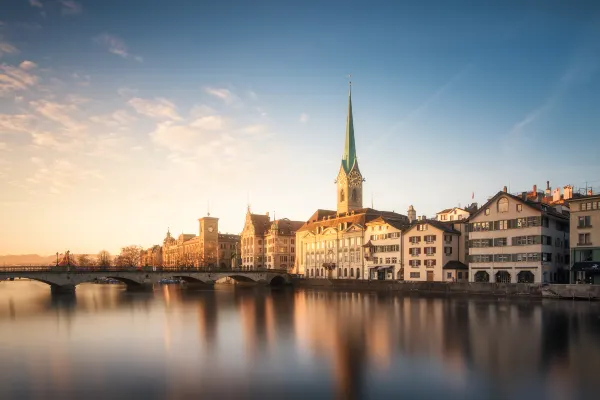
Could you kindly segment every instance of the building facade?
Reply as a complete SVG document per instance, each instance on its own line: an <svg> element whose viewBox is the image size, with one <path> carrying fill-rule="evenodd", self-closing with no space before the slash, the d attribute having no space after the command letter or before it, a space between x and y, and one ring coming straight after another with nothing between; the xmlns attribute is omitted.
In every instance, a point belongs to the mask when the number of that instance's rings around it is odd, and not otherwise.
<svg viewBox="0 0 600 400"><path fill-rule="evenodd" d="M570 220L570 238L571 270L570 283L587 283L600 284L600 195L591 195L571 199L568 203L571 209Z"/></svg>
<svg viewBox="0 0 600 400"><path fill-rule="evenodd" d="M340 167L335 183L336 187L337 207L335 211L319 209L308 219L296 233L297 253L295 267L295 272L311 278L364 279L370 279L372 275L368 271L364 244L367 233L367 224L381 217L387 220L388 224L408 224L408 217L392 212L379 211L369 208L363 208L363 177L359 170L356 152L351 96L349 91L345 140L345 144ZM392 269L390 255L390 263L385 265L370 265L372 272L375 268L384 267L381 273L373 276L386 278L398 273L396 264ZM383 257L385 263L387 256Z"/></svg>
<svg viewBox="0 0 600 400"><path fill-rule="evenodd" d="M198 219L199 225L199 234L180 234L177 239L171 236L170 230L163 241L162 252L162 263L164 268L178 268L182 267L193 268L232 268L232 252L236 254L236 243L239 243L239 236L226 234L222 234L218 232L218 218L208 216ZM220 247L220 240L224 242Z"/></svg>
<svg viewBox="0 0 600 400"><path fill-rule="evenodd" d="M553 206L531 199L525 192L522 197L508 194L505 187L469 218L469 281L479 282L530 283L553 282L564 282L568 277L569 253L569 213L568 208L558 205Z"/></svg>
<svg viewBox="0 0 600 400"><path fill-rule="evenodd" d="M436 219L443 222L450 221L454 221L465 220L469 218L470 212L464 209L457 207L446 209L441 211L436 214Z"/></svg>
<svg viewBox="0 0 600 400"><path fill-rule="evenodd" d="M163 262L162 247L158 245L155 245L147 249L141 251L140 260L140 265L142 266L163 267Z"/></svg>
<svg viewBox="0 0 600 400"><path fill-rule="evenodd" d="M271 221L269 213L263 214L251 214L249 207L246 215L244 227L241 236L241 262L242 268L251 270L263 268L272 269L293 269L296 256L296 231L305 223L302 221L292 221L286 218Z"/></svg>
<svg viewBox="0 0 600 400"><path fill-rule="evenodd" d="M405 267L404 272L404 281L464 281L468 279L468 266L459 262L460 254L461 233L449 224L445 224L435 220L430 220L421 217L403 232L403 255Z"/></svg>
<svg viewBox="0 0 600 400"><path fill-rule="evenodd" d="M404 280L403 249L403 230L409 226L408 221L388 219L383 217L378 217L366 223L365 235L364 240L365 266L371 280Z"/></svg>

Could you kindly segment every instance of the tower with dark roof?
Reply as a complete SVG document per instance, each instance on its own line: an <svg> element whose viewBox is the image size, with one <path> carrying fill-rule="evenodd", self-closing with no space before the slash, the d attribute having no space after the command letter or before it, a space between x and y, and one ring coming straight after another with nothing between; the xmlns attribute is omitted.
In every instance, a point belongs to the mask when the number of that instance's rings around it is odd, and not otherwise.
<svg viewBox="0 0 600 400"><path fill-rule="evenodd" d="M337 184L337 212L341 214L360 209L362 208L363 194L363 184L364 180L358 166L356 151L353 122L351 95L351 84L350 82L348 105L348 111L346 128L345 143L340 169L335 183Z"/></svg>

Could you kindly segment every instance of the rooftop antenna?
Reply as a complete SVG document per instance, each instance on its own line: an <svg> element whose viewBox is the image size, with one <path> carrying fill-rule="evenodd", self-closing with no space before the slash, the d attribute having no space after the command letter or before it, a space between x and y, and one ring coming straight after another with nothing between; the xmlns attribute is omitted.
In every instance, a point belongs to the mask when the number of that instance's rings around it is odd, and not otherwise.
<svg viewBox="0 0 600 400"><path fill-rule="evenodd" d="M210 203L211 202L207 201L207 215L209 218L210 214Z"/></svg>
<svg viewBox="0 0 600 400"><path fill-rule="evenodd" d="M371 199L371 208L374 209L373 202L373 194L372 192Z"/></svg>

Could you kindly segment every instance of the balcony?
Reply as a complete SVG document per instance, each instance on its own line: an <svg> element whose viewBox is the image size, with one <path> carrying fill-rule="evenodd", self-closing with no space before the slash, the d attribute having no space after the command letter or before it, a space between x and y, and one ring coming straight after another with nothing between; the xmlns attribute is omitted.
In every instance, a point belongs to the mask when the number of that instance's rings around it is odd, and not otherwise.
<svg viewBox="0 0 600 400"><path fill-rule="evenodd" d="M590 246L593 244L590 242L584 242L580 243L577 243L577 246Z"/></svg>
<svg viewBox="0 0 600 400"><path fill-rule="evenodd" d="M577 229L585 229L592 228L592 225L590 224L578 224L577 227Z"/></svg>

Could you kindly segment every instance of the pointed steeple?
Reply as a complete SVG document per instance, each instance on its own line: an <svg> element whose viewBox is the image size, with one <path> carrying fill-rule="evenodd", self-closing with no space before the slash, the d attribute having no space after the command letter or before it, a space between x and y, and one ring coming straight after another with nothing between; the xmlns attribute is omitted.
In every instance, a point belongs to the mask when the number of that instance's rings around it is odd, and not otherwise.
<svg viewBox="0 0 600 400"><path fill-rule="evenodd" d="M354 133L353 120L352 110L351 93L351 80L349 83L349 91L348 110L346 130L345 144L344 151L342 159L342 165L346 173L350 171L356 162L356 153Z"/></svg>

